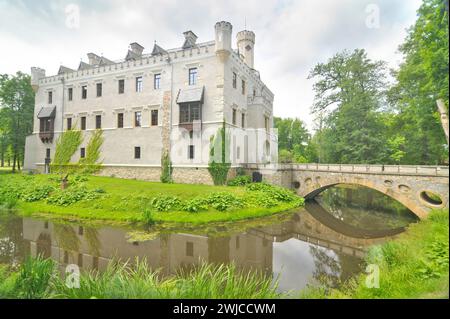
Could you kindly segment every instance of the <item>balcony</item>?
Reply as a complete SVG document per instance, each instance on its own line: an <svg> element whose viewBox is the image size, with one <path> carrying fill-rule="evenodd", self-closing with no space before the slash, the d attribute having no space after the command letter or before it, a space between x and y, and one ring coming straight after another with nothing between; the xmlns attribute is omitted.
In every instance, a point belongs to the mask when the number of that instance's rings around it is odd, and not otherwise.
<svg viewBox="0 0 450 319"><path fill-rule="evenodd" d="M41 131L43 132L39 132L39 137L43 143L52 143L54 135L54 132L52 131Z"/></svg>

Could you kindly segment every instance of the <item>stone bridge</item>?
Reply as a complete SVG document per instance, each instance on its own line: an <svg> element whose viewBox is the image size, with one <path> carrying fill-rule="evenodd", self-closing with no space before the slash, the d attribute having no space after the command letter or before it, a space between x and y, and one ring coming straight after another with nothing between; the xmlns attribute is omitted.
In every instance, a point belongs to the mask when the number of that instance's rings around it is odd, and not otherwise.
<svg viewBox="0 0 450 319"><path fill-rule="evenodd" d="M425 218L432 208L449 208L449 167L445 166L373 165L327 164L247 164L244 169L251 175L256 172L262 174L262 180L269 183L295 189L298 195L307 199L312 198L324 190L338 184L350 184L364 186L378 191L387 195L401 203L420 218Z"/></svg>

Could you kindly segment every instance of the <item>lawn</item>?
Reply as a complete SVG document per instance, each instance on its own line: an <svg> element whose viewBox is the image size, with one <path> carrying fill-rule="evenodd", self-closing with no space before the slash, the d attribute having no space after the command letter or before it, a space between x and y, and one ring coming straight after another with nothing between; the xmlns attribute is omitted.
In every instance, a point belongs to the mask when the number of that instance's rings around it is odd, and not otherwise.
<svg viewBox="0 0 450 319"><path fill-rule="evenodd" d="M163 183L94 176L83 177L75 176L69 182L69 188L64 191L59 190L58 176L46 175L0 174L0 198L2 193L17 197L16 207L22 214L76 220L96 220L114 222L171 222L195 224L201 224L213 222L233 221L266 216L291 209L302 205L302 200L289 191L278 187L272 187L268 190L250 190L246 187L218 186L183 184L163 184ZM274 201L272 191L288 196L284 200ZM56 196L57 200L49 201Z"/></svg>

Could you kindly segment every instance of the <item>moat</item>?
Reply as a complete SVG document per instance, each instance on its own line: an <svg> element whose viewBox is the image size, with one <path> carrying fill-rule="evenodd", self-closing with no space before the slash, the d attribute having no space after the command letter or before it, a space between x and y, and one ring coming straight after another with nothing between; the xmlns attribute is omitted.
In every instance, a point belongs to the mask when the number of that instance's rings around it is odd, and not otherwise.
<svg viewBox="0 0 450 319"><path fill-rule="evenodd" d="M417 221L414 214L390 198L376 191L360 187L341 185L324 191L298 211L255 221L222 224L194 230L188 228L166 229L148 228L94 227L72 223L61 223L0 213L0 263L18 264L28 255L52 258L60 264L63 270L67 264L76 264L83 270L97 269L102 271L111 260L125 260L146 259L150 267L161 270L164 275L174 274L181 268L189 268L203 261L214 263L234 263L242 270L258 270L279 281L279 291L301 290L308 284L322 284L335 287L353 275L364 270L363 258L368 247L385 242L401 233L407 225Z"/></svg>

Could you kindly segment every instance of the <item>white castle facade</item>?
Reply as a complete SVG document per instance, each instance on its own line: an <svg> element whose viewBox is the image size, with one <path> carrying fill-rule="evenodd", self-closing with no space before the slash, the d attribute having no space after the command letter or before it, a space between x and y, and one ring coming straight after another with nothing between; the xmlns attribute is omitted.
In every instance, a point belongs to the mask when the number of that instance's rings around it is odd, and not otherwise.
<svg viewBox="0 0 450 319"><path fill-rule="evenodd" d="M207 169L211 156L210 148L213 138L224 125L228 136L227 158L234 168L247 163L277 163L277 136L273 131L273 94L261 80L254 66L255 33L245 30L237 33L237 49L232 49L232 24L222 21L215 24L215 41L197 43L197 36L191 31L184 32L184 42L181 48L166 50L155 44L151 53L145 54L142 46L137 43L131 43L125 60L113 61L92 53L88 53L89 63L81 62L77 70L61 66L56 76L46 76L44 69L32 68L32 85L36 93L33 135L27 136L24 169L43 171L45 162L51 160L55 150L56 141L61 132L68 129L78 129L83 131L84 141L72 159L73 163L85 156L86 146L93 131L102 128L104 139L101 152L102 169L100 175L153 180L159 180L161 171L161 160L164 154L168 154L172 163L174 182L213 183Z"/></svg>

